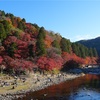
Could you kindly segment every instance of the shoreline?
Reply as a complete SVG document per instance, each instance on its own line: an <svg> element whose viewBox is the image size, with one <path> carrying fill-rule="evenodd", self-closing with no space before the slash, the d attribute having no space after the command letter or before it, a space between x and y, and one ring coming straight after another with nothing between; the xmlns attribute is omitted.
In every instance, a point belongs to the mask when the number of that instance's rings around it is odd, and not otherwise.
<svg viewBox="0 0 100 100"><path fill-rule="evenodd" d="M11 100L20 98L24 97L26 93L30 92L34 92L40 90L41 90L50 86L54 85L59 84L66 81L72 80L79 77L86 75L84 74L78 74L64 73L60 73L56 75L51 76L53 75L50 74L46 75L32 74L31 75L31 76L27 78L26 82L22 84L22 86L27 83L28 87L26 88L22 88L24 89L18 90L14 89L6 91L4 94L0 94L0 100ZM16 88L17 88L20 86L18 85Z"/></svg>

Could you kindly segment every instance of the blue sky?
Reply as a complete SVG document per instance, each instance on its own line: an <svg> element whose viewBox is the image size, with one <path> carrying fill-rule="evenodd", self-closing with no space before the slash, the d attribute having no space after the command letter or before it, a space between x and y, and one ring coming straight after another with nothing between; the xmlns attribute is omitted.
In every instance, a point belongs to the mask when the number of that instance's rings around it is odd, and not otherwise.
<svg viewBox="0 0 100 100"><path fill-rule="evenodd" d="M0 0L0 10L4 10L7 13L11 13L15 15L16 16L20 16L21 18L25 18L27 22L35 23L39 25L40 27L43 26L45 27L45 29L54 31L55 33L59 33L64 37L70 39L72 42L75 41L82 39L89 39L94 38L100 36L100 1L98 0Z"/></svg>

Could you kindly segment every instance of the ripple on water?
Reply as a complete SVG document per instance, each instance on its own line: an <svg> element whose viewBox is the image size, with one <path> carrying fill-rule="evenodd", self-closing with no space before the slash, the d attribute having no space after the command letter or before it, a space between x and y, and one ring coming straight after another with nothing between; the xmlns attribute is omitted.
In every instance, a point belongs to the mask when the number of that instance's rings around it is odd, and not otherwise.
<svg viewBox="0 0 100 100"><path fill-rule="evenodd" d="M100 93L96 91L85 89L86 90L80 89L78 92L74 93L73 92L69 98L69 100L100 100Z"/></svg>

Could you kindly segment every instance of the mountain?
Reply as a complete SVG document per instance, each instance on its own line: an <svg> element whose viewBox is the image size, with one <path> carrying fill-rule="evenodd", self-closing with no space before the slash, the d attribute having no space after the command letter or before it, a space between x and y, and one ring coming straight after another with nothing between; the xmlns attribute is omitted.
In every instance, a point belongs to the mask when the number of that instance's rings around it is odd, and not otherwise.
<svg viewBox="0 0 100 100"><path fill-rule="evenodd" d="M89 49L85 46L81 44L77 43L72 43L70 40L63 37L59 34L52 31L49 31L44 28L45 27L40 27L36 24L31 23L27 23L25 19L23 18L17 17L10 13L5 13L4 11L0 11L0 66L3 66L3 70L5 68L7 71L12 72L26 71L27 70L31 71L35 68L37 67L38 69L43 70L49 71L50 70L61 70L62 68L67 66L71 64L70 63L74 66L79 66L85 64L96 64L97 58L97 54L95 49Z"/></svg>
<svg viewBox="0 0 100 100"><path fill-rule="evenodd" d="M83 40L77 41L77 42L82 44L89 48L96 48L97 51L99 56L100 56L100 37L98 37L96 38L87 40Z"/></svg>

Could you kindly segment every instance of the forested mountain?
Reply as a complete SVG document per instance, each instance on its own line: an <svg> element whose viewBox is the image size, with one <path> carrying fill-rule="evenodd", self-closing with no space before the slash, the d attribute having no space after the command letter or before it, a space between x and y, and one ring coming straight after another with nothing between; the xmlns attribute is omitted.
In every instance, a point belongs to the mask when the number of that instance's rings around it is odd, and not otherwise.
<svg viewBox="0 0 100 100"><path fill-rule="evenodd" d="M14 70L13 71L33 70L33 68L37 67L42 70L55 70L55 69L59 70L63 68L63 65L65 65L70 61L79 65L87 64L91 64L96 63L98 55L96 51L96 49L92 49L92 48L89 49L83 45L78 43L72 43L70 40L63 37L59 34L52 31L49 31L47 30L43 27L39 27L37 24L27 23L24 18L22 19L19 17L17 17L10 13L5 13L4 11L0 11L0 62L1 68L5 69L8 71Z"/></svg>
<svg viewBox="0 0 100 100"><path fill-rule="evenodd" d="M82 40L77 42L80 43L84 45L89 48L95 48L97 50L99 57L100 55L100 37L96 37L98 38L87 40Z"/></svg>

